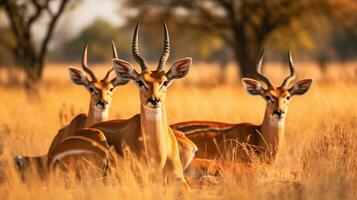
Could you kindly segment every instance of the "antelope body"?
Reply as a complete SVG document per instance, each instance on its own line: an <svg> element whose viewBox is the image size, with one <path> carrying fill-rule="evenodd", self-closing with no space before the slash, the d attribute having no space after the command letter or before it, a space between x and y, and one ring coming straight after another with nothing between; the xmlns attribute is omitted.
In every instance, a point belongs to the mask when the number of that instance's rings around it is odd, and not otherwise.
<svg viewBox="0 0 357 200"><path fill-rule="evenodd" d="M34 157L28 156L14 156L15 164L22 174L30 167L35 167L40 175L44 176L46 172L48 160L48 155L52 154L55 147L65 138L73 134L77 131L83 128L88 127L98 122L108 120L110 106L113 92L117 86L126 84L129 81L122 80L117 77L110 80L110 74L113 70L112 68L108 71L103 79L99 80L88 66L87 61L87 57L88 45L86 44L84 48L82 59L82 69L90 76L90 80L80 69L73 67L69 68L70 76L71 79L75 84L84 86L90 93L90 101L88 115L84 114L80 114L73 118L69 124L59 130L52 142L46 155ZM113 57L117 59L117 52L114 43L112 43Z"/></svg>
<svg viewBox="0 0 357 200"><path fill-rule="evenodd" d="M266 102L265 112L262 124L256 125L250 123L228 124L216 122L198 121L184 122L172 125L171 127L177 130L184 132L186 136L198 146L198 157L211 159L216 158L221 158L249 162L251 159L249 152L253 152L268 163L272 163L275 159L279 147L284 140L285 126L285 119L291 98L295 95L302 95L311 87L312 79L306 79L298 81L290 87L288 86L291 81L295 79L295 71L290 52L289 53L289 64L290 74L279 87L274 87L268 79L261 74L261 68L264 50L262 51L257 64L257 73L259 80L266 84L267 88L264 88L258 80L243 78L242 81L250 95L260 95Z"/></svg>
<svg viewBox="0 0 357 200"><path fill-rule="evenodd" d="M89 167L94 172L100 172L100 176L106 175L108 169L110 164L113 163L115 154L111 150L108 144L104 135L101 131L95 129L85 128L65 138L58 144L53 149L52 156L49 156L47 163L47 165L50 171L54 171L58 168L65 171L71 171L78 174L85 168L88 170Z"/></svg>
<svg viewBox="0 0 357 200"><path fill-rule="evenodd" d="M103 132L109 144L115 147L117 153L122 153L123 146L129 148L137 157L153 171L163 173L180 181L187 190L189 189L183 174L183 168L180 158L178 142L175 136L174 130L170 128L167 122L165 103L166 91L173 80L183 78L188 72L192 62L192 58L184 58L175 62L171 67L169 71L165 72L163 68L169 55L170 48L168 31L165 23L164 26L165 33L164 46L164 50L157 69L154 71L149 70L145 61L139 54L138 49L138 30L139 24L137 24L134 33L132 51L134 57L141 67L141 73L138 73L130 63L119 59L113 59L113 67L118 77L127 80L131 80L135 81L139 89L141 102L140 109L140 113L127 120L115 120L98 123L90 127L95 128Z"/></svg>

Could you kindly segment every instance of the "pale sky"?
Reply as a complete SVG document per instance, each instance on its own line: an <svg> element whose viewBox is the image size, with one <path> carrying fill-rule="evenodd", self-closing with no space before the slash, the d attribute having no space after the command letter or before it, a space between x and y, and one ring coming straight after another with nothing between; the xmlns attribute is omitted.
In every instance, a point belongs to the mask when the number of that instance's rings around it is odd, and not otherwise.
<svg viewBox="0 0 357 200"><path fill-rule="evenodd" d="M51 49L58 45L75 36L97 19L100 18L104 19L110 23L114 25L119 25L124 22L124 17L119 13L123 13L120 9L121 5L120 0L81 0L81 2L72 9L69 10L65 13L61 17L57 25L51 42L49 48ZM33 30L35 42L39 39L44 37L45 31L47 28L48 18L44 17L38 22L34 25ZM7 21L4 22L7 23Z"/></svg>
<svg viewBox="0 0 357 200"><path fill-rule="evenodd" d="M114 25L120 25L123 21L123 17L119 14L121 13L120 8L120 0L81 0L81 3L63 17L59 24L60 28L66 27L64 28L71 32L70 35L75 34L81 31L85 27L89 25L98 18L102 18L106 20Z"/></svg>

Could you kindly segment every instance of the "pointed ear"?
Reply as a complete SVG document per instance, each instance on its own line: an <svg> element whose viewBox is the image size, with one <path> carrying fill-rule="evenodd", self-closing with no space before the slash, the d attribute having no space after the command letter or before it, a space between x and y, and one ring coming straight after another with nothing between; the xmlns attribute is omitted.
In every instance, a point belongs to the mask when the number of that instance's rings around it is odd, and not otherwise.
<svg viewBox="0 0 357 200"><path fill-rule="evenodd" d="M166 74L169 80L176 79L180 79L184 77L185 77L189 70L192 63L192 58L188 57L181 59L176 61L171 67L170 69Z"/></svg>
<svg viewBox="0 0 357 200"><path fill-rule="evenodd" d="M78 85L82 85L87 86L89 84L89 80L88 79L82 71L77 68L73 67L70 67L69 70L70 79L76 84Z"/></svg>
<svg viewBox="0 0 357 200"><path fill-rule="evenodd" d="M261 85L260 82L253 79L248 78L244 78L243 77L242 82L249 94L250 93L252 95L262 95L264 92L264 90Z"/></svg>
<svg viewBox="0 0 357 200"><path fill-rule="evenodd" d="M124 80L128 81L132 79L132 80L136 80L138 76L138 74L132 65L128 62L120 59L114 58L112 61L113 67L115 71L117 76L120 80Z"/></svg>
<svg viewBox="0 0 357 200"><path fill-rule="evenodd" d="M295 83L289 90L289 92L291 96L296 95L302 95L306 93L309 89L313 81L312 79L305 79L301 80Z"/></svg>
<svg viewBox="0 0 357 200"><path fill-rule="evenodd" d="M115 79L114 77L111 81L112 85L115 87L121 85L125 85L126 84L131 80L120 79L122 78L117 77Z"/></svg>

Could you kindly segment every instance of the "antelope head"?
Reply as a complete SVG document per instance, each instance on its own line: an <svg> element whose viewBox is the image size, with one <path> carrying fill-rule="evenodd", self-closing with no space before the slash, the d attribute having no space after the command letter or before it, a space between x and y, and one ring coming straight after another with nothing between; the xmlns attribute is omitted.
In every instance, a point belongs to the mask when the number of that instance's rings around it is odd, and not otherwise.
<svg viewBox="0 0 357 200"><path fill-rule="evenodd" d="M290 50L288 54L289 63L290 75L283 80L282 84L278 87L274 87L267 77L264 76L261 72L262 63L264 54L264 49L260 55L257 64L256 68L257 76L258 80L247 78L243 78L242 81L245 86L247 91L252 95L259 95L263 97L267 105L266 110L267 114L276 119L280 120L285 118L288 110L288 106L291 100L294 95L302 95L306 93L309 89L313 81L312 79L306 79L300 80L293 84L289 88L289 84L296 78L296 73L294 65L292 59ZM263 88L259 81L265 83L267 88Z"/></svg>
<svg viewBox="0 0 357 200"><path fill-rule="evenodd" d="M85 73L84 73L79 69L75 67L70 67L69 70L71 79L74 83L78 85L83 85L90 92L91 98L91 104L96 108L101 110L105 110L109 108L112 99L112 95L117 85L125 85L129 80L120 79L120 77L115 77L117 78L110 79L110 75L113 70L113 68L108 71L103 79L98 80L91 69L89 69L87 62L87 53L88 45L86 44L84 48L82 59L82 68ZM112 43L113 58L117 58L116 48L113 42ZM90 79L85 75L89 75Z"/></svg>
<svg viewBox="0 0 357 200"><path fill-rule="evenodd" d="M175 61L172 65L168 72L165 72L164 67L167 60L169 56L170 48L169 35L167 27L164 22L164 48L157 68L153 71L150 70L147 65L144 58L140 56L138 49L138 36L139 22L136 26L133 37L132 50L133 57L140 66L141 72L137 72L134 68L129 62L116 58L112 59L113 67L117 75L120 79L127 80L131 80L135 81L139 89L140 93L141 106L148 108L162 108L165 104L165 100L167 88L170 86L174 79L181 79L187 74L192 63L192 59L188 57Z"/></svg>

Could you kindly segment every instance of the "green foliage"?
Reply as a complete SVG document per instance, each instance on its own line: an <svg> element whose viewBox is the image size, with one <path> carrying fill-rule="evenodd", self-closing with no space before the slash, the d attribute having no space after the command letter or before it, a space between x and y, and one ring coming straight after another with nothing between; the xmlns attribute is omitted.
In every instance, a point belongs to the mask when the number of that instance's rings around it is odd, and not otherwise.
<svg viewBox="0 0 357 200"><path fill-rule="evenodd" d="M233 52L241 68L250 68L254 65L256 57L261 48L266 47L273 55L285 53L289 48L310 59L320 59L327 56L331 60L338 58L356 58L356 46L353 41L356 41L357 1L353 0L318 0L314 1L306 0L293 1L279 0L238 0L234 1L218 0L173 0L169 1L161 0L149 0L145 1L131 0L125 0L124 9L132 11L127 19L134 22L139 19L152 26L157 24L161 21L169 19L171 33L176 41L172 42L174 51L178 54L185 53L197 59L211 59L218 58L216 52ZM157 34L150 35L151 40L157 40ZM157 49L158 45L149 44ZM343 29L337 28L343 25ZM156 29L161 31L161 27Z"/></svg>
<svg viewBox="0 0 357 200"><path fill-rule="evenodd" d="M113 26L109 23L101 19L99 19L94 22L88 27L82 30L80 34L76 37L64 44L58 53L60 54L60 58L65 61L78 62L81 58L84 45L87 42L89 46L88 51L88 58L89 62L102 62L107 61L112 58L111 43L112 39L115 42L118 52L119 57L127 59L129 57L130 43L127 41L128 37L128 32L125 31L125 29L120 29Z"/></svg>

